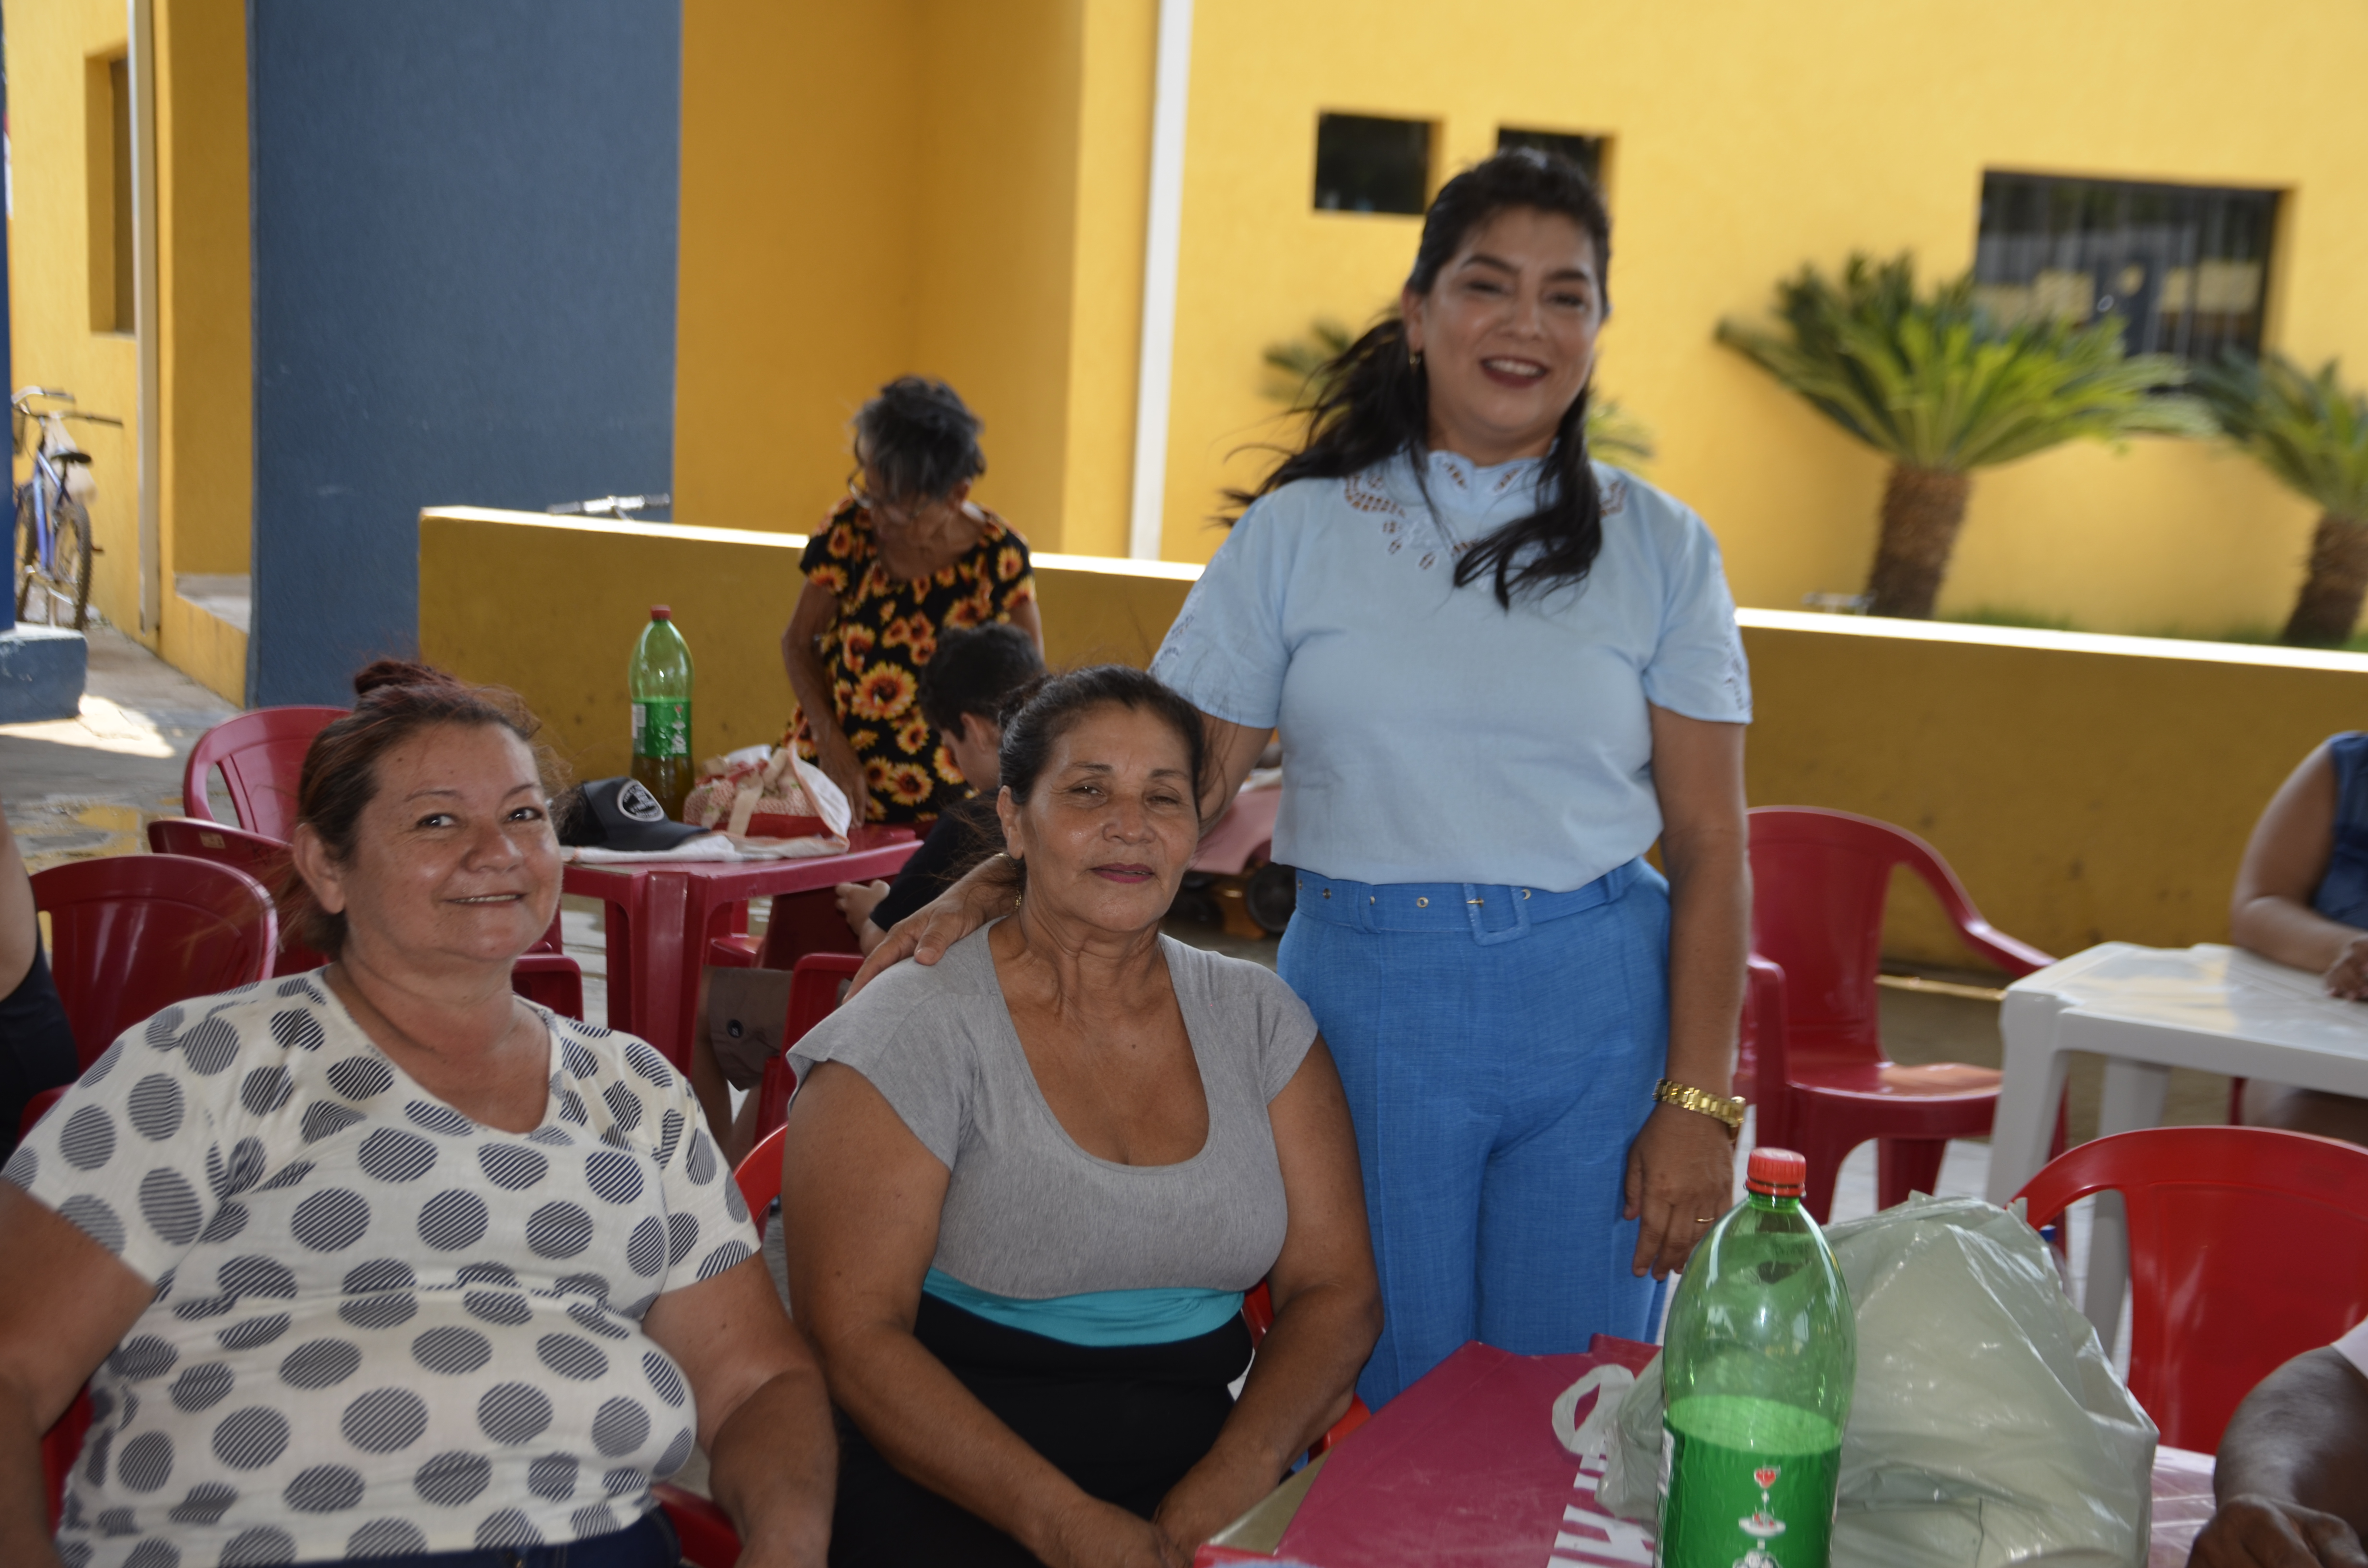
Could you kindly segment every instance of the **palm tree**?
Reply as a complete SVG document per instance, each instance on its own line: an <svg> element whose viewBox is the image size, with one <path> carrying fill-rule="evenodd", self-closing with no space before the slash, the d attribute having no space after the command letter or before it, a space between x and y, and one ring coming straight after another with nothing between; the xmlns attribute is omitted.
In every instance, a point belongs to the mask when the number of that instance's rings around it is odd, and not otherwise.
<svg viewBox="0 0 2368 1568"><path fill-rule="evenodd" d="M2232 356L2196 373L2195 386L2225 435L2283 483L2321 508L2305 580L2282 638L2286 643L2336 645L2351 637L2368 591L2368 397L2340 386L2338 361L2330 359L2314 378L2282 355L2272 354L2260 363Z"/></svg>
<svg viewBox="0 0 2368 1568"><path fill-rule="evenodd" d="M2214 428L2196 403L2161 392L2186 380L2181 363L2166 356L2126 356L2117 320L2081 325L2048 318L2002 325L1975 304L1970 276L1939 285L1928 298L1917 297L1909 255L1884 264L1854 254L1836 286L1811 266L1777 287L1778 330L1723 321L1716 334L1853 436L1892 460L1868 592L1873 614L1923 619L1930 617L1966 510L1974 470L2016 460L2076 438L2112 440L2137 434L2202 435Z"/></svg>
<svg viewBox="0 0 2368 1568"><path fill-rule="evenodd" d="M1310 406L1322 395L1322 379L1334 360L1350 346L1354 335L1335 319L1318 317L1300 337L1269 345L1260 356L1267 372L1262 390L1265 396L1295 411ZM1655 452L1649 429L1624 410L1616 399L1596 396L1589 401L1586 426L1589 455L1614 466L1634 469L1650 461Z"/></svg>

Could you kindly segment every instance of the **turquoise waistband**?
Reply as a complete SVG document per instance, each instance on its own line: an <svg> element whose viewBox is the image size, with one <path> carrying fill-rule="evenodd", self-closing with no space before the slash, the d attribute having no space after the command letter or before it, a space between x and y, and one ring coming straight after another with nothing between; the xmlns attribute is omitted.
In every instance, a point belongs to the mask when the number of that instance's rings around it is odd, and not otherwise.
<svg viewBox="0 0 2368 1568"><path fill-rule="evenodd" d="M1011 1298L980 1290L933 1267L926 1274L923 1290L947 1302L999 1324L1076 1345L1099 1346L1171 1343L1209 1334L1240 1312L1244 1293L1191 1288L1147 1289L1090 1292L1042 1299Z"/></svg>

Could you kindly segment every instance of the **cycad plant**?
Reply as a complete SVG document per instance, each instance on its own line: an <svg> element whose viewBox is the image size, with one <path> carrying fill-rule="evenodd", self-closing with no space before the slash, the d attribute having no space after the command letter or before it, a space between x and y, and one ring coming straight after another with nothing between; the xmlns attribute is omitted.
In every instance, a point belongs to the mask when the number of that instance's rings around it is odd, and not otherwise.
<svg viewBox="0 0 2368 1568"><path fill-rule="evenodd" d="M1294 410L1308 408L1319 400L1325 389L1324 378L1332 363L1352 344L1353 335L1335 319L1318 317L1300 337L1268 345L1261 357L1267 373L1262 391L1267 398ZM1591 396L1586 419L1589 455L1615 466L1634 469L1650 460L1654 454L1650 431L1612 398Z"/></svg>
<svg viewBox="0 0 2368 1568"><path fill-rule="evenodd" d="M1717 339L1742 353L1893 464L1882 504L1879 542L1867 589L1873 614L1923 619L1930 617L1966 512L1974 470L2009 462L2074 439L2115 439L2137 434L2204 435L2214 426L2193 401L2163 392L2185 380L2184 368L2170 357L2125 355L2117 320L2080 325L2049 318L2003 324L1976 305L1970 276L1941 284L1919 299L1908 255L1883 264L1855 254L1836 285L1812 266L1777 287L1776 328L1722 322Z"/></svg>
<svg viewBox="0 0 2368 1568"><path fill-rule="evenodd" d="M2337 361L2331 359L2313 377L2282 355L2271 354L2258 363L2232 356L2195 375L2195 387L2226 436L2280 482L2321 508L2303 586L2282 637L2288 643L2333 646L2350 638L2368 593L2368 397L2341 386Z"/></svg>

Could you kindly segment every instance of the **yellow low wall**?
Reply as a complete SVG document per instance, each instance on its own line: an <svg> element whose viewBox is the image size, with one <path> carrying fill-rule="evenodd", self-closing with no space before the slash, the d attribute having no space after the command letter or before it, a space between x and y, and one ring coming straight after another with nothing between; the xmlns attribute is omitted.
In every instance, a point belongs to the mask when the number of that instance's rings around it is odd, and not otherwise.
<svg viewBox="0 0 2368 1568"><path fill-rule="evenodd" d="M2222 938L2235 864L2260 807L2297 760L2328 733L2368 726L2368 655L1747 610L1740 614L1759 707L1747 764L1753 804L1810 804L1858 812L1905 825L1934 843L1998 926L2060 955L2111 937L2165 947ZM619 524L454 507L421 516L420 643L426 657L467 676L518 688L541 716L553 746L585 778L620 773L627 765L626 663L651 604L670 603L699 668L694 746L703 755L778 737L791 703L778 640L800 587L800 536L655 524ZM1191 566L1042 554L1035 558L1052 662L1147 662L1198 572ZM1926 897L1905 892L1896 902L1885 949L1903 960L1968 962Z"/></svg>
<svg viewBox="0 0 2368 1568"><path fill-rule="evenodd" d="M233 703L245 704L248 633L168 590L162 596L163 646L170 663L201 685Z"/></svg>
<svg viewBox="0 0 2368 1568"><path fill-rule="evenodd" d="M545 738L581 778L614 776L629 767L628 661L653 604L667 604L692 653L696 674L693 748L701 756L779 738L793 704L780 652L780 636L803 582L798 567L803 535L565 518L468 508L424 511L420 526L420 647L426 659L473 679L507 685L523 694L545 724ZM1037 553L1033 560L1052 662L1057 665L1112 661L1146 665L1200 571L1198 566Z"/></svg>

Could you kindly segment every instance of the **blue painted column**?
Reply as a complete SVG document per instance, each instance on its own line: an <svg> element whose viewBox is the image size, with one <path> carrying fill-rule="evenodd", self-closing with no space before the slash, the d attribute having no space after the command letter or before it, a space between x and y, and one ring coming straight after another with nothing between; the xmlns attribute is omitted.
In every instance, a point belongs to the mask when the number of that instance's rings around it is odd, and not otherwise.
<svg viewBox="0 0 2368 1568"><path fill-rule="evenodd" d="M539 510L562 500L671 488L681 0L404 0L395 6L248 0L254 299L255 501L250 690L257 705L351 701L350 673L372 657L415 652L418 617L416 514L424 505L471 504Z"/></svg>

